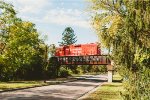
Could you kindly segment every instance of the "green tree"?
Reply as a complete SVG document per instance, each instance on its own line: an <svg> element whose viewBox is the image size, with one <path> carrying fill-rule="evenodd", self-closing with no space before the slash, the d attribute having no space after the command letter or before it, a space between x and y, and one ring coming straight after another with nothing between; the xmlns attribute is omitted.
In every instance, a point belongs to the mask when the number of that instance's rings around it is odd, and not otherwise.
<svg viewBox="0 0 150 100"><path fill-rule="evenodd" d="M37 79L42 78L42 72L44 68L43 66L44 64L44 60L45 54L44 56L45 49L45 45L43 41L44 40L39 39L39 36L34 24L30 22L26 22L21 20L21 19L16 17L16 12L13 8L13 5L6 3L5 2L1 0L0 3L0 11L1 9L0 16L0 61L0 80L4 80L21 79Z"/></svg>
<svg viewBox="0 0 150 100"><path fill-rule="evenodd" d="M62 42L59 42L61 46L62 45L69 45L73 44L77 42L77 36L75 36L74 31L71 27L67 27L67 29L66 27L63 33L62 32L63 37L62 38Z"/></svg>
<svg viewBox="0 0 150 100"><path fill-rule="evenodd" d="M56 47L55 44L51 44L49 47L49 52L50 56L55 56L56 51Z"/></svg>
<svg viewBox="0 0 150 100"><path fill-rule="evenodd" d="M9 75L9 71L8 73L5 72L7 72L9 68L6 68L6 63L8 62L5 62L6 57L3 55L3 53L6 47L7 42L9 35L9 27L14 24L14 23L16 19L16 11L14 10L12 5L10 4L8 4L1 0L0 3L0 11L1 9L0 16L0 74L1 72L0 77L0 79L7 79L9 78L5 77L7 73L7 77Z"/></svg>
<svg viewBox="0 0 150 100"><path fill-rule="evenodd" d="M6 44L8 36L9 36L9 32L8 32L10 25L14 24L14 22L16 19L16 12L13 8L13 5L3 2L5 1L0 1L0 11L1 9L0 16L0 54L2 54L4 49L5 49Z"/></svg>
<svg viewBox="0 0 150 100"><path fill-rule="evenodd" d="M62 38L62 42L59 42L61 46L64 45L62 46L66 45L65 46L73 44L77 42L77 36L75 36L74 31L71 27L67 27L67 29L66 27L63 33L62 32L63 37ZM66 69L71 68L69 69L76 70L77 66L68 65L67 67L66 65Z"/></svg>
<svg viewBox="0 0 150 100"><path fill-rule="evenodd" d="M26 74L29 69L33 69L34 66L31 66L36 64L34 63L38 63L41 62L41 64L38 66L41 67L40 70L42 70L42 61L42 57L39 56L42 55L43 52L40 52L40 46L39 48L40 43L40 39L39 41L37 30L35 29L35 25L33 23L29 22L17 21L14 25L10 26L9 31L9 36L7 40L7 43L6 48L4 52L5 60L7 63L7 68L10 68L11 74L12 72L11 77L16 78L14 77L19 77L14 75L14 74L19 71L20 77L22 73L22 76L25 77L25 72Z"/></svg>
<svg viewBox="0 0 150 100"><path fill-rule="evenodd" d="M150 60L150 21L149 23L150 17L150 1L148 0L96 0L91 0L91 6L90 6L93 12L92 15L93 26L98 34L104 46L112 50L112 54L111 56L112 58L115 62L115 66L118 67L119 71L124 78L125 78L124 83L125 81L125 87L128 92L128 94L126 94L124 99L131 100L135 99L136 100L146 100L150 99L149 95L150 91L149 88L150 88L149 84L150 80L150 68L149 64Z"/></svg>

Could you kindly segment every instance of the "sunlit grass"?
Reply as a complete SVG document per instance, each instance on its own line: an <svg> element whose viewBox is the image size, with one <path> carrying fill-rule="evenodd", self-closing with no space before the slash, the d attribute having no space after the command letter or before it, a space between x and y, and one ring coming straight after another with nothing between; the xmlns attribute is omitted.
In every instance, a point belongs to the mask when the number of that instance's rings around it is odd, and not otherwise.
<svg viewBox="0 0 150 100"><path fill-rule="evenodd" d="M120 75L116 74L118 75L114 75L113 80L116 82L112 83L105 83L101 86L99 86L97 90L94 92L88 95L86 98L82 99L83 100L122 100L120 93L120 92L124 92L124 90L123 86L121 82L122 79Z"/></svg>
<svg viewBox="0 0 150 100"><path fill-rule="evenodd" d="M115 82L119 82L120 81L121 82L122 81L122 77L117 73L118 74L113 75L113 81Z"/></svg>
<svg viewBox="0 0 150 100"><path fill-rule="evenodd" d="M57 78L55 79L47 80L45 84L44 81L14 81L4 82L0 82L0 91L13 89L24 88L38 86L48 85L52 85L60 83L67 81L70 81L72 79L62 78Z"/></svg>
<svg viewBox="0 0 150 100"><path fill-rule="evenodd" d="M122 83L108 83L106 84L105 84L99 87L95 92L91 94L87 97L82 100L121 100L120 92L124 90L123 89Z"/></svg>
<svg viewBox="0 0 150 100"><path fill-rule="evenodd" d="M48 84L41 81L19 81L21 82L18 81L14 82L16 81L12 82L13 81L9 82L0 82L0 90L6 90L19 88L23 88L37 86L46 85Z"/></svg>

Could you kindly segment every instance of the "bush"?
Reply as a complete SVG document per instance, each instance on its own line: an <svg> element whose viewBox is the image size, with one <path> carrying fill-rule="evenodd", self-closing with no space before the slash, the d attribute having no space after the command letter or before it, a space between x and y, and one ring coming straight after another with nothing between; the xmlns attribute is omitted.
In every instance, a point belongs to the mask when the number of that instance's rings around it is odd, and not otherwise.
<svg viewBox="0 0 150 100"><path fill-rule="evenodd" d="M66 77L71 76L71 70L67 69L66 69L63 67L61 67L59 71L59 77Z"/></svg>
<svg viewBox="0 0 150 100"><path fill-rule="evenodd" d="M45 71L46 72L45 76L47 79L52 78L57 78L59 76L58 73L60 65L58 64L57 59L56 57L51 57L49 60L48 66L46 66Z"/></svg>
<svg viewBox="0 0 150 100"><path fill-rule="evenodd" d="M107 73L107 69L106 65L101 65L96 68L98 68L98 72L103 73Z"/></svg>

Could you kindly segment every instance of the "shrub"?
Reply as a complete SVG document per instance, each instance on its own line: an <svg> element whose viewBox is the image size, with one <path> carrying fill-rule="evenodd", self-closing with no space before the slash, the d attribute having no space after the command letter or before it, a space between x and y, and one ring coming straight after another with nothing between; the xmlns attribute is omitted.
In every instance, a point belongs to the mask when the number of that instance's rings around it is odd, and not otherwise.
<svg viewBox="0 0 150 100"><path fill-rule="evenodd" d="M63 67L61 67L59 71L59 77L67 77L71 75L71 70L67 69L66 69Z"/></svg>

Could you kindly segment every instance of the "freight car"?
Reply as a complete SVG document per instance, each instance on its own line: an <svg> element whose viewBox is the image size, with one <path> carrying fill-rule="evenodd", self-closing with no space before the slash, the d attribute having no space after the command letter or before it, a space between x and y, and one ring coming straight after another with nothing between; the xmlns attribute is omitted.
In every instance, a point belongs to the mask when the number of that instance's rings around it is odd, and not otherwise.
<svg viewBox="0 0 150 100"><path fill-rule="evenodd" d="M84 44L74 45L62 46L56 49L55 57L56 56L78 56L93 55L101 55L101 50L99 44L95 43L91 43L89 44Z"/></svg>

